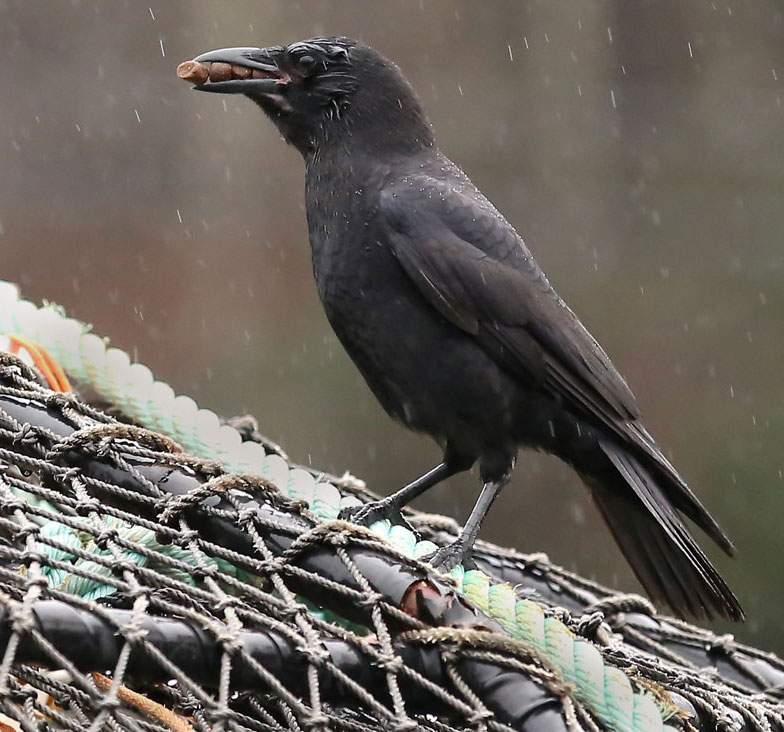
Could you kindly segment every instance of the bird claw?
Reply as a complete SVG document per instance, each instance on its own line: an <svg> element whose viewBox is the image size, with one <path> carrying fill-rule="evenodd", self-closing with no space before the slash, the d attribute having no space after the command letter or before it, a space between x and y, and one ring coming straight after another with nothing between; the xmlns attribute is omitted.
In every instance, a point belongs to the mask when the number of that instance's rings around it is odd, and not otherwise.
<svg viewBox="0 0 784 732"><path fill-rule="evenodd" d="M345 520L363 526L368 526L377 521L386 519L395 525L401 525L409 530L419 538L418 532L403 516L400 507L387 499L380 500L358 506L348 507L341 510L338 517L341 520Z"/></svg>
<svg viewBox="0 0 784 732"><path fill-rule="evenodd" d="M452 543L446 546L440 548L434 552L421 558L422 561L443 572L450 572L456 565L461 564L467 569L473 569L477 566L471 557L471 548L466 546L463 540L459 538Z"/></svg>

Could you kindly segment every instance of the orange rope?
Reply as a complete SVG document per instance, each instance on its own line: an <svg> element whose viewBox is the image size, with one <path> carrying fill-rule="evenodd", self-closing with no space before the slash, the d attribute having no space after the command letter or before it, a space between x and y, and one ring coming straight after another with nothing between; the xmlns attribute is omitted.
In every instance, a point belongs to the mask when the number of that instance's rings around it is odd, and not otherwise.
<svg viewBox="0 0 784 732"><path fill-rule="evenodd" d="M118 699L128 706L133 707L148 715L153 717L170 728L174 732L195 732L194 728L189 724L187 720L169 709L130 689L123 685L119 685L117 693ZM90 675L97 687L102 691L107 691L111 686L112 680L104 675L95 672Z"/></svg>
<svg viewBox="0 0 784 732"><path fill-rule="evenodd" d="M11 353L18 354L21 346L25 348L29 354L34 364L44 376L51 389L55 391L66 392L71 391L72 388L66 375L59 363L50 355L48 351L30 339L19 335L8 335Z"/></svg>

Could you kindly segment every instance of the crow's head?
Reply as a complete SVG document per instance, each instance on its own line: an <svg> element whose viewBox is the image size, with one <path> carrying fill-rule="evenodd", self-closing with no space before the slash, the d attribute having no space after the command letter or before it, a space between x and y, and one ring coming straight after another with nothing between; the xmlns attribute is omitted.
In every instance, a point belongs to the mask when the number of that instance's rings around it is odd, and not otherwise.
<svg viewBox="0 0 784 732"><path fill-rule="evenodd" d="M178 72L181 77L195 83L198 91L244 94L257 103L277 125L285 139L296 147L307 157L321 145L349 134L357 145L365 137L379 145L432 144L432 134L415 93L396 65L372 49L354 40L340 37L320 37L283 46L263 48L246 47L228 48L207 52L179 66Z"/></svg>

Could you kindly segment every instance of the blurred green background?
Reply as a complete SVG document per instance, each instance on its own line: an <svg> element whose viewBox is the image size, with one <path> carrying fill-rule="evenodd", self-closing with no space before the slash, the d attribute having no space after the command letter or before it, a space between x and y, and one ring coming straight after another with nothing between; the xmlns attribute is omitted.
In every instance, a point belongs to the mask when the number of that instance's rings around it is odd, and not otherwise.
<svg viewBox="0 0 784 732"><path fill-rule="evenodd" d="M57 2L1 0L0 53L3 63L0 115L0 277L19 282L28 298L54 300L135 355L176 388L225 416L251 411L296 460L337 472L349 469L379 492L389 492L436 463L439 451L426 438L409 434L386 418L334 338L318 304L311 275L303 205L303 162L247 99L196 94L174 76L177 63L214 47L284 43L320 33L357 36L396 60L421 94L441 144L520 231L557 288L609 352L639 397L648 427L739 547L736 562L710 552L748 610L745 626L715 626L755 645L784 653L780 622L783 588L784 288L784 16L779 2L581 0L572 2L384 2L200 0ZM484 537L528 551L544 551L562 565L629 591L638 587L574 474L552 458L525 452L507 491L485 526ZM478 476L466 475L434 491L416 505L464 519L478 490Z"/></svg>

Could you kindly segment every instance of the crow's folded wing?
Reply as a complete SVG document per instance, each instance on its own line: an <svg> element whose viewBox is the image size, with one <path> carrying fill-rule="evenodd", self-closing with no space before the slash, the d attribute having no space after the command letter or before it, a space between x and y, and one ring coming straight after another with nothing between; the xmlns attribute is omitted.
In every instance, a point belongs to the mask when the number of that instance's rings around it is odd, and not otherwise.
<svg viewBox="0 0 784 732"><path fill-rule="evenodd" d="M406 191L383 192L380 209L397 260L428 301L450 322L475 337L491 357L532 386L544 388L593 421L599 421L628 440L630 436L623 424L639 416L634 396L601 347L557 295L513 228L489 205L452 189L446 200L440 195L423 196L419 186L412 186L418 193L415 203L407 201Z"/></svg>

